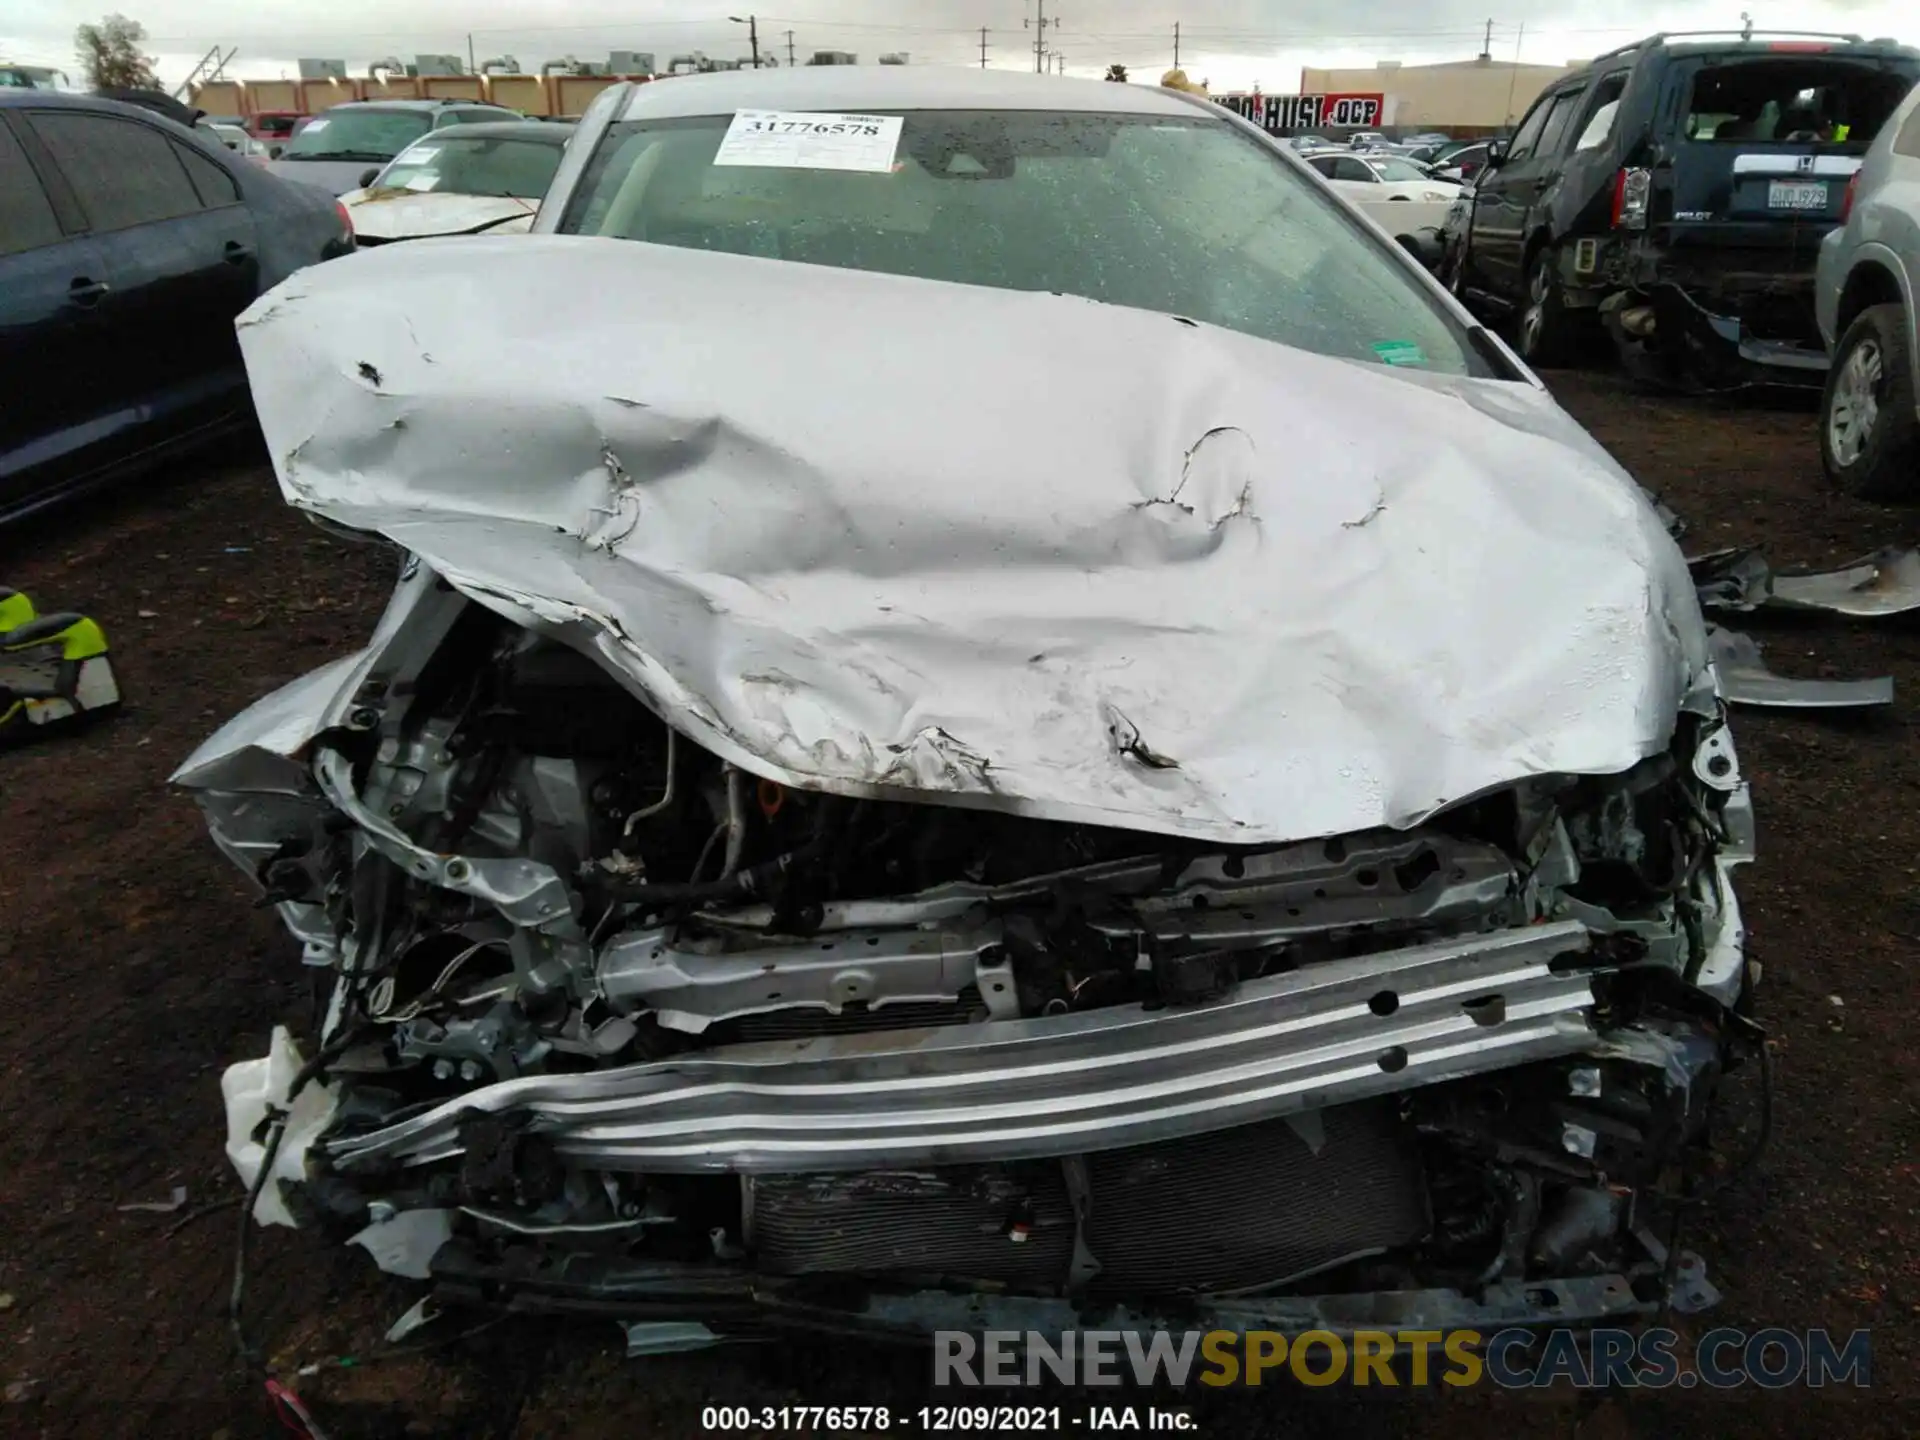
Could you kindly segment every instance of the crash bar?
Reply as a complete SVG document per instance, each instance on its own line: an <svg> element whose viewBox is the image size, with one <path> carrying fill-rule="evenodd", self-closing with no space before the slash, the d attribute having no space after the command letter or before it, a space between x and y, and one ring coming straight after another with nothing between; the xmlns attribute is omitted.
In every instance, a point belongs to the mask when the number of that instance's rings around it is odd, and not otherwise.
<svg viewBox="0 0 1920 1440"><path fill-rule="evenodd" d="M327 1150L341 1171L435 1162L459 1155L462 1118L476 1111L523 1117L571 1160L592 1168L648 1172L815 1172L1053 1156L1148 1143L1213 1131L1589 1049L1595 1044L1585 927L1566 920L1320 963L1240 985L1229 997L1203 1006L1113 1007L1058 1016L732 1046L602 1072L522 1077L481 1086L411 1119L330 1142Z"/></svg>

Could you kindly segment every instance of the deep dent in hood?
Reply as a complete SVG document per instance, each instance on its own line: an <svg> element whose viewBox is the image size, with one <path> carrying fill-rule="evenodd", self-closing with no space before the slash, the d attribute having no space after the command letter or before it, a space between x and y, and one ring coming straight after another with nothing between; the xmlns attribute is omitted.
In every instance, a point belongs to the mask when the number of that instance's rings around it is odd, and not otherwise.
<svg viewBox="0 0 1920 1440"><path fill-rule="evenodd" d="M1637 488L1543 393L1523 384L1416 376L1306 353L1226 330L1070 297L1017 293L608 240L538 236L383 249L298 273L240 318L256 406L290 503L405 545L482 605L583 647L684 733L754 773L800 787L954 803L1243 844L1414 824L1445 804L1539 773L1616 773L1662 747L1706 663L1704 631L1682 559Z"/></svg>

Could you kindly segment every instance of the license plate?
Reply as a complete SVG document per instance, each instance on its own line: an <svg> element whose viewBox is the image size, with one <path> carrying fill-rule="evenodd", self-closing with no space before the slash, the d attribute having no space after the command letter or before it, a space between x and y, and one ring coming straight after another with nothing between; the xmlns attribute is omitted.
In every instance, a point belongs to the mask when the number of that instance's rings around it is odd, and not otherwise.
<svg viewBox="0 0 1920 1440"><path fill-rule="evenodd" d="M1828 193L1827 184L1816 182L1771 181L1768 190L1768 205L1770 209L1821 210L1826 209Z"/></svg>

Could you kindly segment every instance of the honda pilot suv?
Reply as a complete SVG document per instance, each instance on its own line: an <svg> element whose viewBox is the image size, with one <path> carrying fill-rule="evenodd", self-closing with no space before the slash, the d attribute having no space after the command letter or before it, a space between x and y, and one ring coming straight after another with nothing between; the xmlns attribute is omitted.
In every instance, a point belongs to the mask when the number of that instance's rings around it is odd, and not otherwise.
<svg viewBox="0 0 1920 1440"><path fill-rule="evenodd" d="M1814 271L1821 240L1840 221L1847 186L1872 141L1920 75L1920 50L1850 35L1703 32L1659 35L1601 56L1543 92L1507 142L1496 142L1449 245L1449 283L1465 300L1515 314L1519 350L1532 363L1562 361L1597 315L1604 322L1629 372L1645 380L1711 390L1758 382L1821 384L1827 363L1814 311Z"/></svg>

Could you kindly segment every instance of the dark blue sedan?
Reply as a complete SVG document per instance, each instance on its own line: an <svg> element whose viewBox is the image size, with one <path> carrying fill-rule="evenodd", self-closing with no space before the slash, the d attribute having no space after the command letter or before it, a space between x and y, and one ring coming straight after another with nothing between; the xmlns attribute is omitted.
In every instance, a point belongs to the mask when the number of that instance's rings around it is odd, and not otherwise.
<svg viewBox="0 0 1920 1440"><path fill-rule="evenodd" d="M8 520L251 421L251 407L233 322L241 310L297 269L352 250L351 225L338 203L320 191L278 180L210 139L144 108L92 97L0 87L0 521Z"/></svg>

